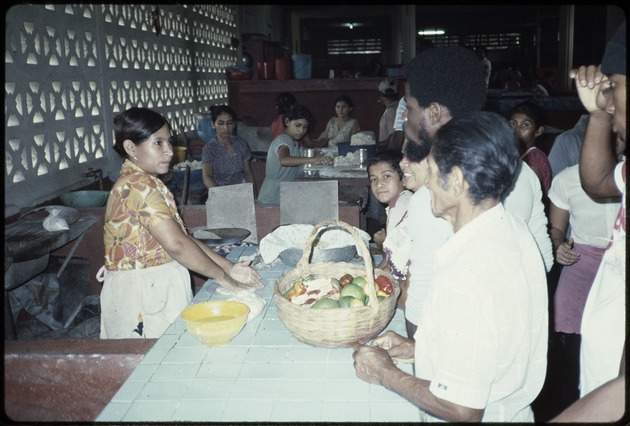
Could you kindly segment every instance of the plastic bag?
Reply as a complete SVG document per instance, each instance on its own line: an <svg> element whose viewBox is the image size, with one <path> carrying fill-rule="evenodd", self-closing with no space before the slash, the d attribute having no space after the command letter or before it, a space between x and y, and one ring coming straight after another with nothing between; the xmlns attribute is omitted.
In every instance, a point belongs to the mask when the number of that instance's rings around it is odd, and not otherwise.
<svg viewBox="0 0 630 426"><path fill-rule="evenodd" d="M9 292L9 296L11 299L11 307L14 323L20 310L23 308L38 320L53 330L59 330L63 328L62 319L62 307L61 297L60 284L55 274L50 274L46 273L38 276L21 286Z"/></svg>
<svg viewBox="0 0 630 426"><path fill-rule="evenodd" d="M69 226L65 219L59 214L61 213L60 209L52 208L49 212L49 216L44 219L43 224L44 229L50 232L57 231L69 230Z"/></svg>

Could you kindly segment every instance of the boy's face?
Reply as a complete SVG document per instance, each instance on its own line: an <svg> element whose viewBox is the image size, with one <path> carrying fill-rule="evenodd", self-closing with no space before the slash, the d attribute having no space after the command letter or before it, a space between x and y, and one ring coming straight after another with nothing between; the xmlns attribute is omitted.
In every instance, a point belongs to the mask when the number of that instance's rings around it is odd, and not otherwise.
<svg viewBox="0 0 630 426"><path fill-rule="evenodd" d="M401 193L405 188L399 175L392 165L386 162L380 162L369 166L368 173L372 192L380 203L387 204L395 197Z"/></svg>

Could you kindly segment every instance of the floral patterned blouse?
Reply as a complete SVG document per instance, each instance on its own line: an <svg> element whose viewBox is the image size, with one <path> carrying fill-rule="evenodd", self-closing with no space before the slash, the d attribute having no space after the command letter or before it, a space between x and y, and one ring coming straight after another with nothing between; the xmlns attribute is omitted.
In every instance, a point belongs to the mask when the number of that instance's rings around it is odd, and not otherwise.
<svg viewBox="0 0 630 426"><path fill-rule="evenodd" d="M186 228L177 210L177 205L171 192L161 180L148 174L129 160L124 160L120 176L111 191L107 203L104 221L105 267L108 271L121 271L139 269L162 265L172 261L172 258L149 232L151 228L166 219L173 219L178 223L184 232Z"/></svg>

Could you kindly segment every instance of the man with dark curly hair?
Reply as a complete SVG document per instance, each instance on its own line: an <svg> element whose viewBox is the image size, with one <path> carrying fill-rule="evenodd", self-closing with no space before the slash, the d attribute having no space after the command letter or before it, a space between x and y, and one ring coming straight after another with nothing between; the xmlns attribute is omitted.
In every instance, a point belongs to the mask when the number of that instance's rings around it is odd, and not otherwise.
<svg viewBox="0 0 630 426"><path fill-rule="evenodd" d="M431 150L432 138L441 127L452 119L469 112L481 110L486 103L486 89L481 64L473 51L460 46L449 46L430 49L418 55L409 62L405 97L408 111L402 117L406 119L404 126L406 141L403 147L404 159L401 163L405 183L424 179L414 173L426 169L426 158ZM452 229L445 221L433 215L430 208L431 200L427 188L422 185L414 192L408 207L410 213L409 232L411 243L407 297L405 309L408 337L412 338L416 330L426 293L432 283L435 251L452 235ZM541 187L537 176L529 166L520 162L519 171L512 188L503 201L507 210L524 220L534 235L548 272L553 264L553 252L550 238L548 234ZM417 163L418 167L408 167L409 162Z"/></svg>
<svg viewBox="0 0 630 426"><path fill-rule="evenodd" d="M471 50L458 46L431 48L412 59L408 66L408 79L405 98L407 102L407 119L405 125L405 137L416 144L404 148L411 161L419 161L427 156L431 148L430 137L449 120L466 112L481 110L486 102L486 89L480 62Z"/></svg>

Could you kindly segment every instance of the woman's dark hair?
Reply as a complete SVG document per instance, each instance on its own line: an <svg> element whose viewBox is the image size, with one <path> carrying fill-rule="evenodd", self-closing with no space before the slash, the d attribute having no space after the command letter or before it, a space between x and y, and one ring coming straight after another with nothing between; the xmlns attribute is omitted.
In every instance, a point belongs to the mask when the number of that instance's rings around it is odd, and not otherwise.
<svg viewBox="0 0 630 426"><path fill-rule="evenodd" d="M167 125L170 131L171 127L168 121L160 114L150 109L137 107L133 107L115 116L113 122L115 139L114 150L125 159L127 155L123 145L125 140L130 140L136 145L140 145L165 125Z"/></svg>
<svg viewBox="0 0 630 426"><path fill-rule="evenodd" d="M343 102L347 104L350 108L353 108L353 102L351 98L349 96L345 95L342 95L335 99L335 105L339 102Z"/></svg>
<svg viewBox="0 0 630 426"><path fill-rule="evenodd" d="M286 120L291 121L301 119L306 119L310 127L312 119L312 114L306 106L297 104L291 107L288 113L285 117L285 128L286 126Z"/></svg>
<svg viewBox="0 0 630 426"><path fill-rule="evenodd" d="M511 110L509 116L510 120L517 112L523 114L531 118L536 128L543 126L547 124L547 119L545 111L543 109L535 99L527 99L529 100L520 103L514 106Z"/></svg>
<svg viewBox="0 0 630 426"><path fill-rule="evenodd" d="M370 167L376 164L383 162L391 165L392 169L398 174L400 179L404 178L402 170L400 166L400 162L403 158L402 153L398 150L388 149L380 152L377 156L368 158L366 164L366 168L369 176Z"/></svg>
<svg viewBox="0 0 630 426"><path fill-rule="evenodd" d="M294 95L288 92L282 92L277 96L275 101L275 105L278 115L286 116L289 112L289 111L292 106L297 104L297 101Z"/></svg>
<svg viewBox="0 0 630 426"><path fill-rule="evenodd" d="M484 111L476 111L453 118L437 131L432 146L431 154L439 169L438 183L443 186L446 182L446 175L457 165L462 171L469 186L468 195L475 205L489 198L503 199L504 194L511 188L519 162L519 154L517 136L507 120L496 113Z"/></svg>
<svg viewBox="0 0 630 426"><path fill-rule="evenodd" d="M212 116L212 122L215 123L220 115L225 113L231 116L232 120L235 122L237 121L237 117L236 113L233 109L226 105L212 105L210 108L211 118Z"/></svg>

